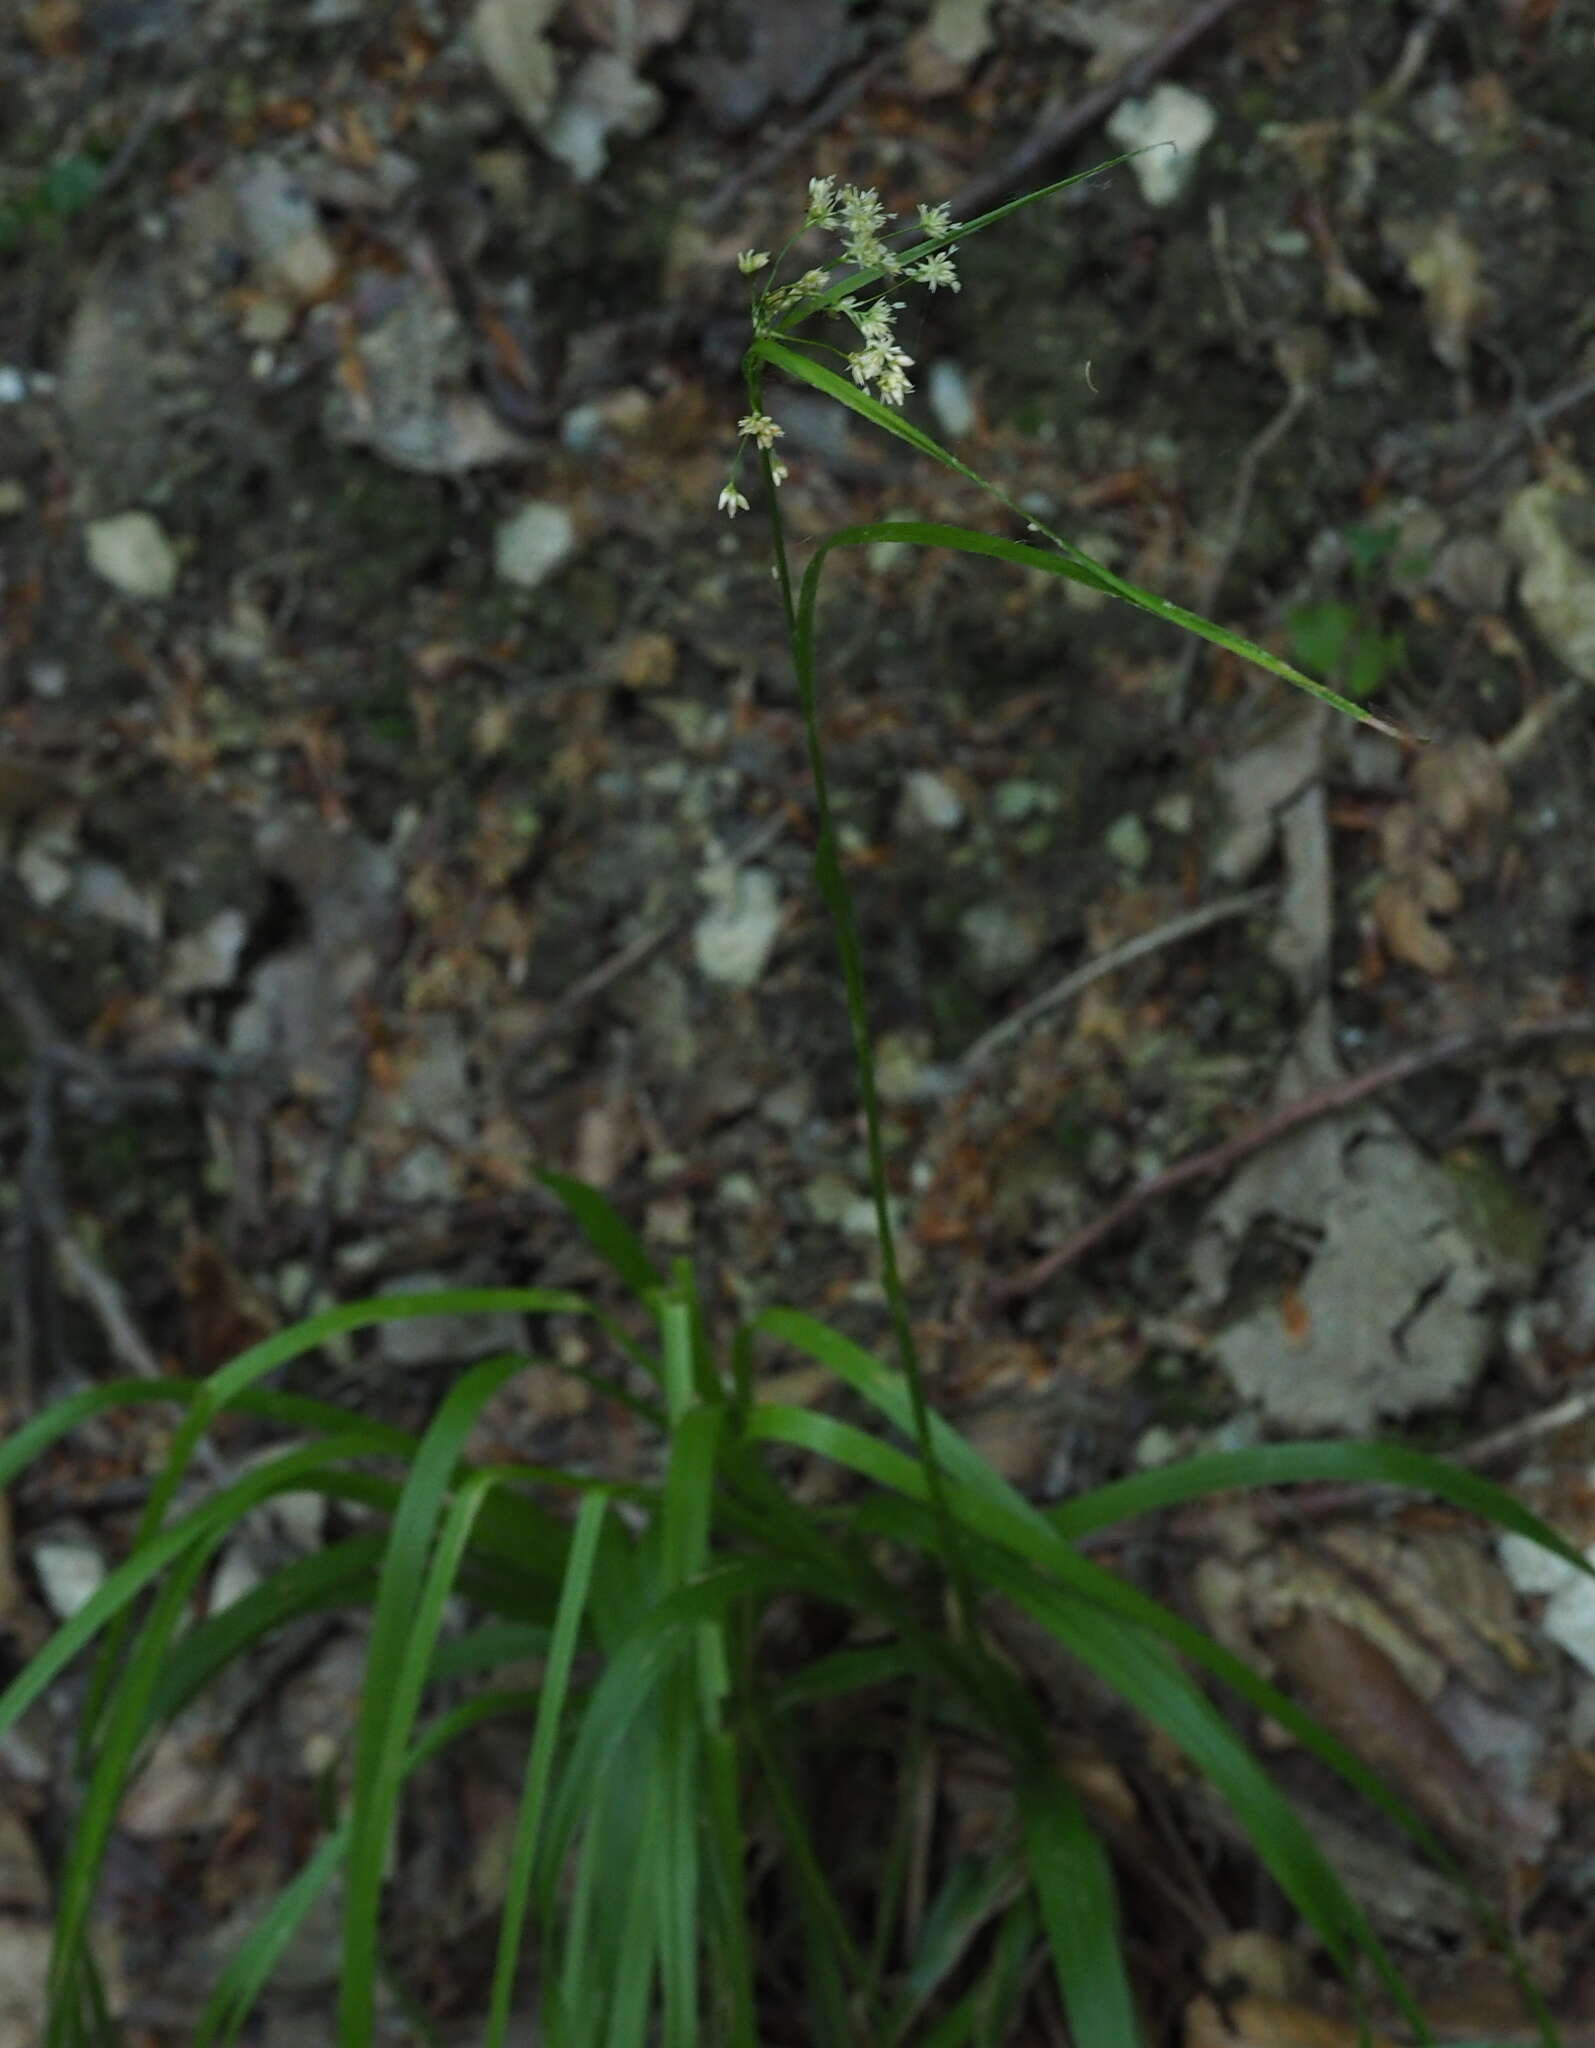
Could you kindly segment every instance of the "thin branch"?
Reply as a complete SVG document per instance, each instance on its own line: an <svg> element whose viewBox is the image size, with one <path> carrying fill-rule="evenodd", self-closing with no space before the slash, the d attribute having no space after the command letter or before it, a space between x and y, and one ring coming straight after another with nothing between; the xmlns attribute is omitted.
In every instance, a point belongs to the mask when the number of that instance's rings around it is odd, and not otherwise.
<svg viewBox="0 0 1595 2048"><path fill-rule="evenodd" d="M727 176L697 208L700 223L710 226L729 210L747 189L776 173L804 145L835 122L901 55L896 45L879 50L869 60L856 67L841 83L744 167Z"/></svg>
<svg viewBox="0 0 1595 2048"><path fill-rule="evenodd" d="M1081 136L1096 128L1121 100L1142 96L1150 83L1175 64L1193 44L1219 24L1238 0L1203 0L1187 16L1100 87L1064 110L1046 114L1016 150L996 168L972 178L949 202L955 219L966 219L990 209L1034 177L1038 170Z"/></svg>
<svg viewBox="0 0 1595 2048"><path fill-rule="evenodd" d="M1030 1296L1158 1201L1188 1185L1227 1172L1247 1158L1306 1125L1352 1107L1374 1095L1442 1065L1468 1060L1489 1052L1571 1036L1595 1035L1595 1012L1582 1012L1505 1027L1452 1034L1429 1046L1415 1048L1273 1111L1234 1137L1146 1178L1093 1222L1015 1276L996 1285L994 1298L1004 1302Z"/></svg>
<svg viewBox="0 0 1595 2048"><path fill-rule="evenodd" d="M1042 1017L1067 1004L1103 978L1216 925L1251 914L1272 900L1277 892L1270 884L1201 906L1090 959L978 1038L939 1080L939 1092L965 1083Z"/></svg>

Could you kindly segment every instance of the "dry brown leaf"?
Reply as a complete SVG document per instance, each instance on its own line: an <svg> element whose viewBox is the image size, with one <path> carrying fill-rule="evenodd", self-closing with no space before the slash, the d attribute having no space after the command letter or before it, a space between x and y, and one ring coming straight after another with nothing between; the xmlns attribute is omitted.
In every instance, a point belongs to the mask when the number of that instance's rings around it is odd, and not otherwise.
<svg viewBox="0 0 1595 2048"><path fill-rule="evenodd" d="M1388 878L1379 887L1372 904L1373 921L1386 950L1397 959L1437 979L1447 975L1455 965L1456 951L1451 941L1431 924L1428 907L1404 882Z"/></svg>
<svg viewBox="0 0 1595 2048"><path fill-rule="evenodd" d="M1455 214L1435 222L1423 241L1407 258L1408 277L1423 291L1433 352L1449 368L1459 371L1465 367L1474 335L1493 310L1494 296L1483 283L1478 249L1467 239Z"/></svg>
<svg viewBox="0 0 1595 2048"><path fill-rule="evenodd" d="M1427 751L1413 771L1411 801L1393 806L1380 823L1380 848L1386 872L1372 903L1373 921L1389 953L1435 978L1449 973L1456 963L1456 947L1432 922L1461 908L1464 891L1452 864L1476 871L1485 861L1510 801L1505 772L1495 750L1475 735L1464 735Z"/></svg>
<svg viewBox="0 0 1595 2048"><path fill-rule="evenodd" d="M1508 812L1509 792L1506 776L1494 749L1478 735L1466 734L1424 752L1414 768L1412 780L1415 801L1421 814L1448 840L1477 842Z"/></svg>
<svg viewBox="0 0 1595 2048"><path fill-rule="evenodd" d="M1184 2048L1395 2048L1386 2035L1362 2035L1354 2025L1324 2017L1298 2005L1270 1998L1250 1996L1228 2003L1223 2011L1212 1997L1204 1995L1192 2001L1185 2014Z"/></svg>
<svg viewBox="0 0 1595 2048"><path fill-rule="evenodd" d="M1439 1718L1410 1686L1392 1658L1360 1632L1320 1609L1303 1613L1272 1640L1283 1670L1302 1694L1311 1712L1454 1843L1474 1851L1498 1853L1506 1829L1490 1790Z"/></svg>

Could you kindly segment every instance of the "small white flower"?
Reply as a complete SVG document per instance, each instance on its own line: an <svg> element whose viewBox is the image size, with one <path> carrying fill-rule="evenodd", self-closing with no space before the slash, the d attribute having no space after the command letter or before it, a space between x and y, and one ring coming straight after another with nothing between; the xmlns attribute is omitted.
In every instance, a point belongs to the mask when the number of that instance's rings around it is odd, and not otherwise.
<svg viewBox="0 0 1595 2048"><path fill-rule="evenodd" d="M822 268L815 268L808 271L798 278L793 288L794 296L799 298L817 296L828 288L830 281L830 273Z"/></svg>
<svg viewBox="0 0 1595 2048"><path fill-rule="evenodd" d="M770 473L772 481L777 488L784 483L790 473L787 465L777 459L772 463Z"/></svg>
<svg viewBox="0 0 1595 2048"><path fill-rule="evenodd" d="M769 449L777 438L784 434L784 430L773 418L763 413L750 413L738 422L739 435L753 439L761 449Z"/></svg>
<svg viewBox="0 0 1595 2048"><path fill-rule="evenodd" d="M911 267L909 274L933 293L942 285L954 291L961 291L961 283L950 260L951 251L942 251L928 257Z"/></svg>
<svg viewBox="0 0 1595 2048"><path fill-rule="evenodd" d="M837 205L834 176L810 178L808 182L809 199L805 225L816 225L829 228L836 225Z"/></svg>
<svg viewBox="0 0 1595 2048"><path fill-rule="evenodd" d="M867 306L855 310L852 301L848 302L848 308L860 333L867 341L885 343L891 340L895 313L901 303L880 299Z"/></svg>
<svg viewBox="0 0 1595 2048"><path fill-rule="evenodd" d="M771 259L768 251L760 251L750 248L740 253L737 258L737 267L743 275L752 275L767 265Z"/></svg>
<svg viewBox="0 0 1595 2048"><path fill-rule="evenodd" d="M887 212L874 188L864 189L844 184L839 195L839 206L847 228L851 234L865 234L876 233L895 216Z"/></svg>
<svg viewBox="0 0 1595 2048"><path fill-rule="evenodd" d="M738 511L745 511L749 509L749 501L735 487L733 483L728 482L722 490L718 502L718 509L725 511L733 520Z"/></svg>
<svg viewBox="0 0 1595 2048"><path fill-rule="evenodd" d="M950 207L946 205L929 206L921 203L916 211L920 228L929 238L949 234L954 226L950 216Z"/></svg>
<svg viewBox="0 0 1595 2048"><path fill-rule="evenodd" d="M881 403L891 406L901 406L906 395L914 388L898 362L886 364L879 373L878 392Z"/></svg>

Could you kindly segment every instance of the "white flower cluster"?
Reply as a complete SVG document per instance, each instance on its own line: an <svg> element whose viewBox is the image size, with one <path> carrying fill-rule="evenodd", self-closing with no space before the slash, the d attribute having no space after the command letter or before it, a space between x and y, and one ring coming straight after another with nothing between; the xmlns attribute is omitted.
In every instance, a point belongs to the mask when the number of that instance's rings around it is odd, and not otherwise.
<svg viewBox="0 0 1595 2048"><path fill-rule="evenodd" d="M944 239L958 232L946 206L918 206L917 223L921 238L946 243L909 263L889 245L890 224L896 217L884 208L876 191L839 183L834 177L811 177L803 228L819 228L841 236L844 263L861 270L884 274L894 285L913 280L931 291L962 288L951 260L957 245ZM853 322L860 345L846 354L847 371L855 383L886 405L900 406L913 387L906 373L914 360L896 341L893 322L904 301L882 295L866 301L851 293L835 302L833 310ZM832 273L815 267L790 284L770 287L755 299L753 314L756 333L774 332L780 317L827 291ZM750 413L739 424L739 435L767 451L783 430L766 414ZM735 464L732 477L720 494L719 506L731 516L749 507L746 498L735 488ZM769 263L769 253L750 249L738 256L738 269L750 276ZM771 470L777 485L787 476L786 466L776 461Z"/></svg>

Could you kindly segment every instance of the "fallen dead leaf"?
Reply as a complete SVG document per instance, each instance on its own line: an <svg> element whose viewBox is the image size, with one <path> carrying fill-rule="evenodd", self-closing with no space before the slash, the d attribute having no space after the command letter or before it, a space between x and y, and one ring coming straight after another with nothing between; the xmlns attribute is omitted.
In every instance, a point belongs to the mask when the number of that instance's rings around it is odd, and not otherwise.
<svg viewBox="0 0 1595 2048"><path fill-rule="evenodd" d="M1185 2014L1184 2048L1395 2048L1388 2036L1363 2034L1354 2025L1323 2017L1301 2006L1269 1998L1249 1996L1226 2004L1222 2010L1213 1998L1205 1994L1192 2001Z"/></svg>
<svg viewBox="0 0 1595 2048"><path fill-rule="evenodd" d="M1433 353L1446 367L1459 371L1465 368L1474 336L1493 311L1495 298L1482 280L1482 266L1477 248L1463 232L1459 219L1452 213L1435 222L1407 258L1408 276L1423 291Z"/></svg>
<svg viewBox="0 0 1595 2048"><path fill-rule="evenodd" d="M1459 865L1471 877L1485 866L1510 802L1504 769L1493 748L1476 735L1464 735L1426 752L1413 771L1411 800L1391 807L1379 828L1385 872L1372 903L1372 917L1383 943L1392 956L1439 979L1456 965L1456 948L1432 920L1453 914L1463 905L1464 890L1455 870Z"/></svg>

